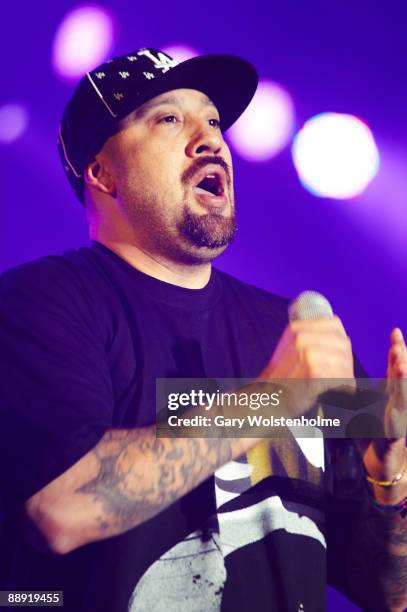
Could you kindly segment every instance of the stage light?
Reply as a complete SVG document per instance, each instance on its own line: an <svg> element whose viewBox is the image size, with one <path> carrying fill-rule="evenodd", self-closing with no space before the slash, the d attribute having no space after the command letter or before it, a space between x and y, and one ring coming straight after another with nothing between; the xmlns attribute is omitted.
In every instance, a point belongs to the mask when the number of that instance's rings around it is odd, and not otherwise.
<svg viewBox="0 0 407 612"><path fill-rule="evenodd" d="M163 51L167 54L172 57L177 61L182 62L198 55L199 55L199 52L191 47L183 45L177 45L171 45L164 48Z"/></svg>
<svg viewBox="0 0 407 612"><path fill-rule="evenodd" d="M293 161L300 180L306 189L320 197L328 197L338 199L349 199L362 193L377 173L380 161L379 153L372 134L368 126L360 119L352 115L335 113L330 112L318 115L307 121L294 140L292 150Z"/></svg>
<svg viewBox="0 0 407 612"><path fill-rule="evenodd" d="M68 79L76 79L105 60L113 43L113 24L111 16L101 7L91 5L78 8L70 12L61 23L55 35L53 49L53 67L59 75Z"/></svg>
<svg viewBox="0 0 407 612"><path fill-rule="evenodd" d="M234 148L244 158L251 161L261 161L269 159L278 154L289 142L293 134L295 113L294 105L290 96L280 85L271 81L262 80L259 84L257 91L250 105L239 119L228 131L228 136Z"/></svg>
<svg viewBox="0 0 407 612"><path fill-rule="evenodd" d="M25 108L19 104L10 103L0 106L0 142L7 144L17 140L24 132L28 124L28 114Z"/></svg>

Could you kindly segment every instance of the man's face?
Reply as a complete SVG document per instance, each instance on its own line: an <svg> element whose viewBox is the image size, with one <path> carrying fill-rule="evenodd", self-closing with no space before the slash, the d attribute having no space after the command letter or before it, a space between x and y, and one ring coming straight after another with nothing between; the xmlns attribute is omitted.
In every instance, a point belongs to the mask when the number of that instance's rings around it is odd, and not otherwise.
<svg viewBox="0 0 407 612"><path fill-rule="evenodd" d="M120 131L109 139L96 159L105 165L114 181L117 200L132 228L137 245L153 254L164 255L174 260L190 263L200 263L211 260L224 250L232 239L236 230L234 208L232 165L230 151L219 128L219 115L217 109L203 93L192 89L177 89L156 97L143 105L123 120Z"/></svg>

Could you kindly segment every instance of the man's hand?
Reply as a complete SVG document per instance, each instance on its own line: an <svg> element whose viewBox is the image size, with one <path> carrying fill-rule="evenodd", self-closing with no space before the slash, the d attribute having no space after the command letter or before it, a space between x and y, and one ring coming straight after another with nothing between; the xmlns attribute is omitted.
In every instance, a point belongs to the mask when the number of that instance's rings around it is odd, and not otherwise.
<svg viewBox="0 0 407 612"><path fill-rule="evenodd" d="M400 329L396 328L391 333L390 340L391 344L388 357L387 380L387 392L389 397L384 416L384 426L386 438L371 440L363 455L364 464L367 471L375 480L390 481L407 465L406 439L407 431L407 347ZM374 494L378 501L382 503L394 504L398 503L407 496L407 477L405 476L398 484L387 488L375 485L373 486Z"/></svg>
<svg viewBox="0 0 407 612"><path fill-rule="evenodd" d="M268 365L262 373L261 378L277 378L281 379L290 378L306 379L333 378L353 378L353 360L351 342L347 335L340 319L336 316L311 320L293 321L286 328Z"/></svg>
<svg viewBox="0 0 407 612"><path fill-rule="evenodd" d="M260 375L258 380L284 380L286 385L289 379L296 379L289 385L291 400L283 406L289 416L302 414L313 406L319 394L337 385L337 379L344 379L348 382L354 378L352 349L350 340L346 333L341 320L336 316L311 320L293 321L286 328L269 363Z"/></svg>

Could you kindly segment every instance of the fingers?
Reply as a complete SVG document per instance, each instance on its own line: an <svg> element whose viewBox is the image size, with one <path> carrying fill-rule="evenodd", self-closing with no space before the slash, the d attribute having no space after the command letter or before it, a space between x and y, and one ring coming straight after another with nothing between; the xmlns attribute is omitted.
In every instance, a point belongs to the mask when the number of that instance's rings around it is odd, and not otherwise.
<svg viewBox="0 0 407 612"><path fill-rule="evenodd" d="M405 346L403 347L406 347L404 339L403 334L400 328L394 328L391 333L390 339L392 344L400 344Z"/></svg>
<svg viewBox="0 0 407 612"><path fill-rule="evenodd" d="M352 348L350 339L347 335L341 321L338 317L331 317L322 319L292 322L289 327L289 331L292 336L294 345L298 355L309 355L313 352L322 356L326 355L327 359L331 356L336 354L347 359L352 355Z"/></svg>
<svg viewBox="0 0 407 612"><path fill-rule="evenodd" d="M391 333L390 340L391 344L388 357L388 368L387 373L389 377L398 378L407 378L407 347L402 332L399 328L394 328Z"/></svg>
<svg viewBox="0 0 407 612"><path fill-rule="evenodd" d="M299 354L308 347L312 346L316 349L339 352L348 355L352 352L351 342L348 336L344 336L336 334L321 334L315 331L306 330L304 331L298 332L293 335L293 339L295 347Z"/></svg>
<svg viewBox="0 0 407 612"><path fill-rule="evenodd" d="M319 344L312 344L310 343L303 353L303 358L304 370L309 378L353 378L354 374L353 365L353 358L352 351L337 344L330 346Z"/></svg>
<svg viewBox="0 0 407 612"><path fill-rule="evenodd" d="M353 378L353 359L351 343L346 333L342 323L338 317L327 317L313 320L293 321L288 325L278 345L264 374L268 376L286 378L322 379L329 378Z"/></svg>
<svg viewBox="0 0 407 612"><path fill-rule="evenodd" d="M385 431L387 436L393 438L403 438L403 444L405 444L405 438L407 431L407 348L400 328L394 328L391 333L390 338L390 345L387 374L387 384L388 400L385 412Z"/></svg>
<svg viewBox="0 0 407 612"><path fill-rule="evenodd" d="M289 324L289 327L293 333L304 332L306 331L311 332L313 331L319 334L330 334L347 337L347 335L342 322L338 316L334 316L330 317L325 317L316 319L312 319L300 321L299 320L293 321Z"/></svg>

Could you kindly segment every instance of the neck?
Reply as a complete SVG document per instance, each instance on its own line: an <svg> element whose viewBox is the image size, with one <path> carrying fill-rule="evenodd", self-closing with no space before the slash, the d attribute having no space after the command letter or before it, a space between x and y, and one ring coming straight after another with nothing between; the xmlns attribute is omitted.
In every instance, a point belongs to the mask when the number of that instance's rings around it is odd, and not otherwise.
<svg viewBox="0 0 407 612"><path fill-rule="evenodd" d="M99 242L115 253L132 266L142 272L159 280L182 287L194 289L202 289L209 281L211 273L211 266L210 262L192 265L175 261L155 251L153 252L140 242L122 209L117 206L113 207L109 199L101 205L93 202L91 198L87 201L86 211L89 228L89 235L91 239Z"/></svg>
<svg viewBox="0 0 407 612"><path fill-rule="evenodd" d="M119 240L108 240L98 236L94 238L119 256L136 269L157 279L178 286L193 289L200 289L206 286L209 281L211 273L211 265L209 262L195 265L191 265L179 263L164 258L157 255L153 255L143 250L138 246Z"/></svg>

